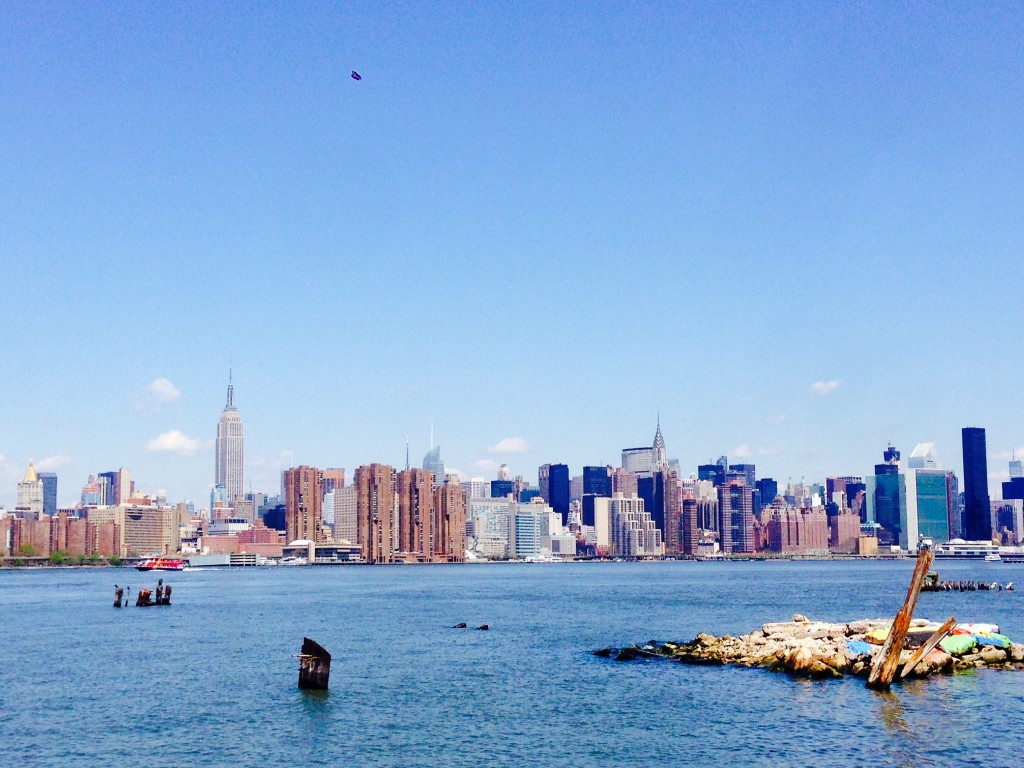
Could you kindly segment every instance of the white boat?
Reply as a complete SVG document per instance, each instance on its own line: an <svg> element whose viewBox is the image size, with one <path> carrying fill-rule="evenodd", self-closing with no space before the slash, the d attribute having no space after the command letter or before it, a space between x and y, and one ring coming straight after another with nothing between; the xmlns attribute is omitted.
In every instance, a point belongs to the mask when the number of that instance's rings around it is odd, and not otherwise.
<svg viewBox="0 0 1024 768"><path fill-rule="evenodd" d="M991 553L984 556L984 561L989 562L1001 562L1002 560L1001 556L997 553Z"/></svg>
<svg viewBox="0 0 1024 768"><path fill-rule="evenodd" d="M305 558L291 556L280 559L279 564L283 566L302 566L307 565L307 559Z"/></svg>

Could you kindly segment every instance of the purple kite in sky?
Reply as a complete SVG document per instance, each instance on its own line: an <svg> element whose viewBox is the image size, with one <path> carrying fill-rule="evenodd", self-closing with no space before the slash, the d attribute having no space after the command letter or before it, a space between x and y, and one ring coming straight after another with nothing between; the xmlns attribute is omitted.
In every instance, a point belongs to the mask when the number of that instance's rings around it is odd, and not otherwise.
<svg viewBox="0 0 1024 768"><path fill-rule="evenodd" d="M356 71L352 70L351 75L352 79L357 80L357 81L362 79L360 74Z"/></svg>

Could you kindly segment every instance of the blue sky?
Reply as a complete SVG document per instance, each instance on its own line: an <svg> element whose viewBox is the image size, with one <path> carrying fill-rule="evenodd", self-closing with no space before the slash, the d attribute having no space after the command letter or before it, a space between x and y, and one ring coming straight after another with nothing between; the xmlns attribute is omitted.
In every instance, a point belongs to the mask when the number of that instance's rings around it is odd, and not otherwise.
<svg viewBox="0 0 1024 768"><path fill-rule="evenodd" d="M509 4L400 2L328 4L6 4L0 7L0 255L4 288L0 307L0 503L10 505L29 457L60 472L60 503L73 502L88 474L128 465L141 488L204 504L213 475L212 440L231 364L247 435L247 485L273 491L281 467L301 463L348 468L373 461L403 464L407 433L415 463L429 447L430 419L449 467L490 478L501 461L534 480L540 463L618 464L620 448L650 443L658 411L670 453L690 469L712 457L746 458L779 480L868 473L889 439L908 454L918 441L935 441L943 464L961 471L960 427L985 426L994 477L1024 440L1020 343L1024 181L1024 7L1020 4Z"/></svg>

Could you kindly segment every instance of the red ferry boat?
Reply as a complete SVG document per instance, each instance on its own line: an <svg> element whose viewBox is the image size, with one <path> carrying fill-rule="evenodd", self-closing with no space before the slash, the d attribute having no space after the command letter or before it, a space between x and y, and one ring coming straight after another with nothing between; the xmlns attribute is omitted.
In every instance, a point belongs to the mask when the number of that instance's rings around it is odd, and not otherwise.
<svg viewBox="0 0 1024 768"><path fill-rule="evenodd" d="M142 571L162 570L171 571L183 571L188 561L183 560L158 557L148 559L136 566L137 570Z"/></svg>

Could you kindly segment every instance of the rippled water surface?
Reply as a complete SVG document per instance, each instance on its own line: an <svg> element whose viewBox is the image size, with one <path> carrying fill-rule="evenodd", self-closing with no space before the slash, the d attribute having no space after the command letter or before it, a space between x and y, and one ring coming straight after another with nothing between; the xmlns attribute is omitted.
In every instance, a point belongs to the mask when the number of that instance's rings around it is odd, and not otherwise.
<svg viewBox="0 0 1024 768"><path fill-rule="evenodd" d="M172 608L111 609L113 585L154 586L157 577L132 570L78 569L0 572L0 748L7 765L316 766L651 765L1019 765L1019 732L1024 718L1024 673L987 671L910 683L887 695L868 691L859 679L810 684L760 670L685 666L662 661L619 664L591 656L592 649L652 639L688 640L701 631L739 633L798 612L829 621L894 614L902 601L913 565L909 562L646 563L213 569L163 575L174 587ZM996 622L1015 640L1024 640L1024 592L923 594L917 616ZM331 693L323 697L297 691L297 652L306 634L332 651ZM939 563L942 577L1024 581L1024 564ZM449 629L459 621L492 626L488 632Z"/></svg>

